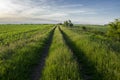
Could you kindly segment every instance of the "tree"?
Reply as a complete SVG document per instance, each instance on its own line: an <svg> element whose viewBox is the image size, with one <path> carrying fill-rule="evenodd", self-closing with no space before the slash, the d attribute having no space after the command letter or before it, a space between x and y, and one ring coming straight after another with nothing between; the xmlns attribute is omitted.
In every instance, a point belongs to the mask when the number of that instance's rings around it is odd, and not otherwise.
<svg viewBox="0 0 120 80"><path fill-rule="evenodd" d="M68 26L68 21L64 21L64 26Z"/></svg>
<svg viewBox="0 0 120 80"><path fill-rule="evenodd" d="M73 27L73 22L72 24L71 20L67 20L69 21L64 21L64 26L69 27Z"/></svg>
<svg viewBox="0 0 120 80"><path fill-rule="evenodd" d="M120 19L116 19L115 21L110 23L109 25L108 23L109 29L107 33L107 35L114 38L115 39L120 41Z"/></svg>
<svg viewBox="0 0 120 80"><path fill-rule="evenodd" d="M62 25L62 23L58 23L58 25Z"/></svg>
<svg viewBox="0 0 120 80"><path fill-rule="evenodd" d="M82 30L86 31L88 29L84 26L82 26Z"/></svg>
<svg viewBox="0 0 120 80"><path fill-rule="evenodd" d="M69 27L73 27L73 24L71 20L68 20L69 26Z"/></svg>

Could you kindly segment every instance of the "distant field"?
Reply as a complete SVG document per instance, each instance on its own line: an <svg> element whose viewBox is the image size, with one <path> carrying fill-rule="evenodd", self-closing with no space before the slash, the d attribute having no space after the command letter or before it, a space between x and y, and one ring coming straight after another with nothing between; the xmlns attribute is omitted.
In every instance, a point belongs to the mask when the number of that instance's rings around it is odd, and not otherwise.
<svg viewBox="0 0 120 80"><path fill-rule="evenodd" d="M30 25L26 24L28 25L0 25L0 80L120 80L120 42L110 38L106 36L106 35L108 28L107 26L97 25L76 25L73 27L65 27L61 25Z"/></svg>
<svg viewBox="0 0 120 80"><path fill-rule="evenodd" d="M87 25L83 24L85 25L80 24L78 25L79 24L75 25L76 27L81 29L83 26L89 29L90 30L102 31L103 32L107 31L108 27L109 26L101 25Z"/></svg>

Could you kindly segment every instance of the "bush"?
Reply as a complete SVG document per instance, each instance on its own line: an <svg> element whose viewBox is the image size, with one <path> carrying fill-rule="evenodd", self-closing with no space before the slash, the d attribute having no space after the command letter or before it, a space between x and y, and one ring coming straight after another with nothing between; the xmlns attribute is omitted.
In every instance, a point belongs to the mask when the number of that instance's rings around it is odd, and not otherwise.
<svg viewBox="0 0 120 80"><path fill-rule="evenodd" d="M109 25L108 23L109 29L107 33L108 36L111 37L116 40L120 41L120 19L116 19L115 21L110 23Z"/></svg>
<svg viewBox="0 0 120 80"><path fill-rule="evenodd" d="M82 30L86 31L88 29L84 26L82 26Z"/></svg>

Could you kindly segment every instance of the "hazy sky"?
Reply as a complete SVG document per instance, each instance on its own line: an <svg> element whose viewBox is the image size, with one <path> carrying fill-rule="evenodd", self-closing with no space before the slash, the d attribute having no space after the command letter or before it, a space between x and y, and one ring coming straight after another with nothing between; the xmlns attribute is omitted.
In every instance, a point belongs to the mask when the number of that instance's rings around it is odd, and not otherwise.
<svg viewBox="0 0 120 80"><path fill-rule="evenodd" d="M120 18L120 0L0 0L0 23L55 23L70 19L74 22L76 23L89 24L104 24L114 20L116 18Z"/></svg>

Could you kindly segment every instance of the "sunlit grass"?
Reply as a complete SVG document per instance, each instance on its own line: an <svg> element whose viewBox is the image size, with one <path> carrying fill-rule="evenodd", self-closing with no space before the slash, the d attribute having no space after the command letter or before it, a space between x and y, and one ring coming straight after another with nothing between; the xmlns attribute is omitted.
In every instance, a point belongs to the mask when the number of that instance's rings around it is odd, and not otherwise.
<svg viewBox="0 0 120 80"><path fill-rule="evenodd" d="M89 66L90 65L92 64L97 71L97 74L98 72L101 76L102 77L98 76L97 78L99 79L106 80L119 80L120 78L120 60L118 56L117 56L115 52L112 51L107 48L106 49L106 45L98 43L94 41L92 41L88 38L90 38L88 34L78 34L72 31L67 29L68 28L62 28L63 31L69 41L70 41L69 44L71 44L72 49L74 49L78 50L77 57L78 55L78 59L81 59L83 55L84 58L86 58L82 60L87 60ZM91 70L90 68L89 70ZM80 53L81 52L83 53Z"/></svg>
<svg viewBox="0 0 120 80"><path fill-rule="evenodd" d="M47 32L44 32L44 28L43 31L44 33L36 35L33 37L28 40L30 40L27 44L23 44L23 47L19 48L21 47L17 48L18 47L14 48L14 49L11 53L12 55L11 56L9 55L10 54L9 51L11 50L9 50L5 53L8 53L6 56L8 56L7 60L4 56L1 56L0 59L0 80L30 80L30 78L31 72L35 64L37 64L39 60L41 57L42 52L44 47L45 47L45 43L49 40L48 39L53 31L53 30L51 31L52 26Z"/></svg>
<svg viewBox="0 0 120 80"><path fill-rule="evenodd" d="M49 55L46 60L45 66L43 72L41 80L80 80L79 69L78 70L78 65L73 56L71 51L68 48L64 42L61 34L59 30L58 31L58 27L55 31L52 44L49 51Z"/></svg>

